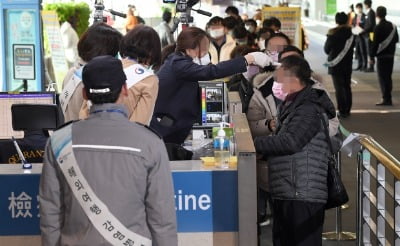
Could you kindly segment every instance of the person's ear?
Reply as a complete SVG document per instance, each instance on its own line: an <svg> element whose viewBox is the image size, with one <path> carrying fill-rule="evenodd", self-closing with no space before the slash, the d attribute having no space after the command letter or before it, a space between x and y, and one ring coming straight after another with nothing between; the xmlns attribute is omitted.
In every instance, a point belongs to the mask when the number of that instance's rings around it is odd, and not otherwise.
<svg viewBox="0 0 400 246"><path fill-rule="evenodd" d="M121 89L121 93L124 97L128 97L128 90L126 82L125 85L124 83Z"/></svg>
<svg viewBox="0 0 400 246"><path fill-rule="evenodd" d="M83 87L82 90L82 95L85 100L89 100L87 94L85 87Z"/></svg>

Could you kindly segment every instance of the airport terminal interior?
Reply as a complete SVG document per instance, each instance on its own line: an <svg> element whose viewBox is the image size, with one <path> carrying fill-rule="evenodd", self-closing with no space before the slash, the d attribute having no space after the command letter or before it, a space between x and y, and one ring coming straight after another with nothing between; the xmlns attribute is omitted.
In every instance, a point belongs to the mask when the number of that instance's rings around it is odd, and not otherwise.
<svg viewBox="0 0 400 246"><path fill-rule="evenodd" d="M0 207L0 245L126 245L205 246L332 245L400 245L400 46L398 33L400 25L400 6L389 0L65 0L0 0L0 79ZM83 170L80 187L73 178L72 172L63 168L61 154L69 146L75 161L71 167ZM144 196L121 197L130 187L102 190L103 184L128 184L118 180L119 175L137 185L133 191L143 191ZM122 137L129 122L142 138L129 140L123 147L112 133ZM88 171L84 163L96 161L121 170L109 169L103 177L93 176L103 171ZM347 197L330 208L326 205L332 198L337 181L344 186ZM68 136L70 145L65 143L57 150L55 146L63 129L72 129ZM90 70L90 66L104 66L98 59L118 64L117 68ZM125 172L113 160L115 156L129 165ZM332 106L321 114L307 106L313 104L324 110L324 105ZM100 118L106 122L89 126L86 131L77 131ZM121 128L111 126L121 117L126 121ZM95 132L109 124L110 134ZM124 216L113 208L112 203L124 209ZM49 218L59 212L56 226ZM146 172L129 166L144 165ZM132 207L122 203L136 198ZM166 177L154 175L156 171L165 172ZM88 143L70 143L81 138ZM87 187L87 197L78 192ZM147 162L166 166L149 167ZM143 219L129 225L131 218ZM119 156L130 150L129 158ZM79 218L66 218L75 214L82 214ZM175 208L167 211L170 200ZM122 73L123 81L118 81L118 72ZM162 225L171 218L171 226ZM114 157L103 158L111 151ZM334 143L332 154L328 142ZM174 194L165 201L163 195Z"/></svg>

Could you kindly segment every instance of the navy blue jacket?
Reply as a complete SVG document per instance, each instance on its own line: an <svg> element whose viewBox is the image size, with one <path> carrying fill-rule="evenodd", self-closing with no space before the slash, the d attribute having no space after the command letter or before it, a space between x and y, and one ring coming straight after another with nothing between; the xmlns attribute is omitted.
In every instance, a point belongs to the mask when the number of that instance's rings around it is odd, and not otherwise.
<svg viewBox="0 0 400 246"><path fill-rule="evenodd" d="M200 112L200 94L198 81L206 81L221 78L243 72L247 71L245 57L240 57L214 65L210 65L204 66L194 63L192 58L184 54L176 52L170 55L164 62L157 74L159 81L159 90L153 115L150 126L163 136L165 142L170 142L179 144L182 143L189 133L194 123L199 116Z"/></svg>

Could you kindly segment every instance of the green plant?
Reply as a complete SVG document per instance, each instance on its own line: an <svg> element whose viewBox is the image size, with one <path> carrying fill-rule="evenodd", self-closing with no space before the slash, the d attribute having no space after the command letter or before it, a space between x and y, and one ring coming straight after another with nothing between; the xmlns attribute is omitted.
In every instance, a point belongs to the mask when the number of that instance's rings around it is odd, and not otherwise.
<svg viewBox="0 0 400 246"><path fill-rule="evenodd" d="M52 10L56 11L59 19L59 22L62 23L68 20L76 31L79 37L87 30L89 25L90 9L87 3L81 2L79 3L64 3L44 4L44 10Z"/></svg>

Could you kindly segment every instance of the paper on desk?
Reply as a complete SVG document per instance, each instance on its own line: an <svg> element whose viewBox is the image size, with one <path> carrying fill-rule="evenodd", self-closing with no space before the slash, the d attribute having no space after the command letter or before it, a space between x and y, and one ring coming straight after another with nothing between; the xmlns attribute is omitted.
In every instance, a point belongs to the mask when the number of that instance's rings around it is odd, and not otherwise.
<svg viewBox="0 0 400 246"><path fill-rule="evenodd" d="M355 35L359 35L363 30L364 29L359 26L355 26L357 27L352 28L352 33Z"/></svg>

